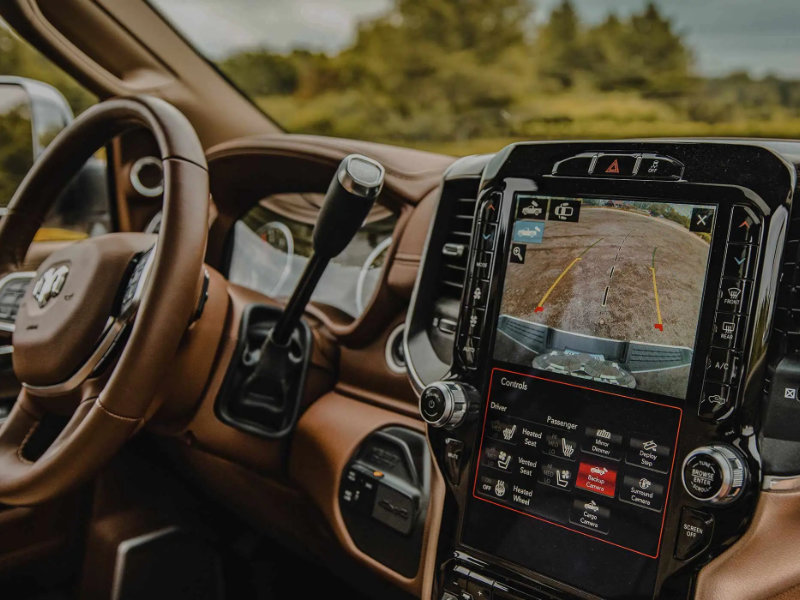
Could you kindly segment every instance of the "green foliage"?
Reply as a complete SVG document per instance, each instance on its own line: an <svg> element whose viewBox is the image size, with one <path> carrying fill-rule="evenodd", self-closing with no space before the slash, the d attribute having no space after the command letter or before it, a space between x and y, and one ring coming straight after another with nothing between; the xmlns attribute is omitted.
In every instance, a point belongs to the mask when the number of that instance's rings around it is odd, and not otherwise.
<svg viewBox="0 0 800 600"><path fill-rule="evenodd" d="M284 55L262 48L234 54L223 61L220 67L269 114L293 131L387 141L461 154L471 151L489 151L516 139L704 135L798 135L800 131L800 83L771 77L757 80L742 72L718 79L703 79L694 74L692 52L653 2L625 19L612 15L594 25L582 23L570 0L565 0L553 10L548 21L537 28L532 20L532 0L397 0L393 8L383 16L360 24L353 45L332 56L298 49Z"/></svg>
<svg viewBox="0 0 800 600"><path fill-rule="evenodd" d="M0 206L5 206L13 195L18 185L31 167L33 160L33 151L30 118L30 107L26 104L21 104L3 113L0 119Z"/></svg>
<svg viewBox="0 0 800 600"><path fill-rule="evenodd" d="M67 74L17 36L0 21L0 75L13 75L35 79L50 84L59 90L65 97L76 115L94 103L98 100L88 92Z"/></svg>

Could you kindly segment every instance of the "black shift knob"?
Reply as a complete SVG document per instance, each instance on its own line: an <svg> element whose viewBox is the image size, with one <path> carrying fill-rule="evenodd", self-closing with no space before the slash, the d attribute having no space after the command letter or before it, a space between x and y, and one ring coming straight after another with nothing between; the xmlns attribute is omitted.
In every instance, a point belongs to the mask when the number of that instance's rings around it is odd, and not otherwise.
<svg viewBox="0 0 800 600"><path fill-rule="evenodd" d="M326 193L323 205L313 231L313 250L319 258L330 259L341 253L353 238L365 220L383 186L385 170L380 163L363 155L351 154L344 158L338 167Z"/></svg>

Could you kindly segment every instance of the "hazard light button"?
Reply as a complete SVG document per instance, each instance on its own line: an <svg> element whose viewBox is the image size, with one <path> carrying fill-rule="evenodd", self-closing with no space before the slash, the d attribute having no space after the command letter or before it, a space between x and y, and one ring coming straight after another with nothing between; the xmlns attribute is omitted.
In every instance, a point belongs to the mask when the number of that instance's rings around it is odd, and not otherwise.
<svg viewBox="0 0 800 600"><path fill-rule="evenodd" d="M592 175L604 177L616 177L629 178L633 176L637 160L637 155L606 154L602 154L597 157L592 170Z"/></svg>

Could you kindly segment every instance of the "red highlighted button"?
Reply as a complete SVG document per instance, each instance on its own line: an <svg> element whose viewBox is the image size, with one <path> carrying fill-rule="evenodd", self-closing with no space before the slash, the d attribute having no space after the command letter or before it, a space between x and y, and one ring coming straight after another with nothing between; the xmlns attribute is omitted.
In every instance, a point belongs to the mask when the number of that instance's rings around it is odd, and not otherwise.
<svg viewBox="0 0 800 600"><path fill-rule="evenodd" d="M588 491L609 497L614 497L617 475L617 471L604 467L581 462L579 466L578 474L576 482L576 487Z"/></svg>

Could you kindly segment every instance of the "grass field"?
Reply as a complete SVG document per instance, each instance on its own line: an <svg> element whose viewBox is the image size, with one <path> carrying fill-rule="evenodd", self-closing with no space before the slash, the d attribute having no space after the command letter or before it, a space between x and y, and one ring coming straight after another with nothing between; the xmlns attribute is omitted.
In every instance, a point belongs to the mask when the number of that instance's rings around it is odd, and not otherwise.
<svg viewBox="0 0 800 600"><path fill-rule="evenodd" d="M504 112L510 135L459 139L434 139L421 136L415 139L402 136L386 136L382 122L371 124L358 110L358 104L352 95L339 94L300 100L292 96L270 96L257 99L257 104L268 114L290 131L300 133L315 133L384 142L457 156L470 154L494 152L511 143L526 140L575 139L603 139L653 137L755 137L800 139L800 117L778 107L764 115L754 115L734 107L724 113L726 117L712 122L690 119L682 107L658 100L643 98L635 93L585 91L532 97Z"/></svg>

